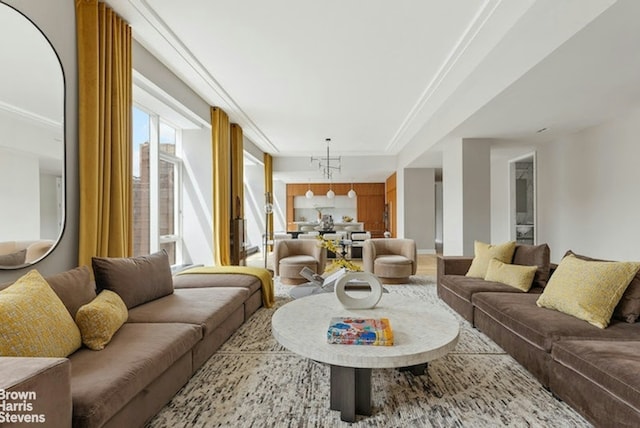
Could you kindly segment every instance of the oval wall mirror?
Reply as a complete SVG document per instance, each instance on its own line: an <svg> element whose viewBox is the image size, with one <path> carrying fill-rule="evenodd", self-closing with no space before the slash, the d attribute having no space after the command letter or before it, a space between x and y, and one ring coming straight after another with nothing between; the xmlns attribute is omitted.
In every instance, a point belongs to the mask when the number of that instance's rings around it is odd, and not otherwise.
<svg viewBox="0 0 640 428"><path fill-rule="evenodd" d="M64 225L65 188L64 163L64 76L59 58L45 35L26 17L10 6L0 2L0 57L2 61L0 74L0 269L16 269L32 264L43 258L53 249L61 235Z"/></svg>

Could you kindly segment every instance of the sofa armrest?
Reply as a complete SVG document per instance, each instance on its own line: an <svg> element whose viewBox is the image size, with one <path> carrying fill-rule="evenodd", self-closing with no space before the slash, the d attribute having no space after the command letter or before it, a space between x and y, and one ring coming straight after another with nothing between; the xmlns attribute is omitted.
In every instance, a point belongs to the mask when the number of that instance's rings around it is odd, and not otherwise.
<svg viewBox="0 0 640 428"><path fill-rule="evenodd" d="M464 256L438 256L437 267L437 275L438 283L440 283L440 279L442 275L465 275L471 265L473 258Z"/></svg>
<svg viewBox="0 0 640 428"><path fill-rule="evenodd" d="M71 427L72 421L72 405L70 371L70 361L65 358L40 358L0 357L0 403L4 404L0 412L0 426L4 427L38 425L42 426Z"/></svg>
<svg viewBox="0 0 640 428"><path fill-rule="evenodd" d="M364 241L362 251L363 271L373 273L374 261L377 255L375 246L372 240L370 239Z"/></svg>

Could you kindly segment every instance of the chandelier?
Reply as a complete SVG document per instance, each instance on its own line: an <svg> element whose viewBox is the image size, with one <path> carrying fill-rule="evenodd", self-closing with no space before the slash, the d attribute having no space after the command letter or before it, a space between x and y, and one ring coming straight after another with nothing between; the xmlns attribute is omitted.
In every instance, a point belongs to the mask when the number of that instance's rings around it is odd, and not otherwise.
<svg viewBox="0 0 640 428"><path fill-rule="evenodd" d="M311 164L317 161L318 165L318 169L322 170L323 177L330 181L332 180L334 171L340 172L341 168L341 157L330 157L330 151L329 144L331 141L330 137L325 139L327 146L326 153L326 157L311 157Z"/></svg>
<svg viewBox="0 0 640 428"><path fill-rule="evenodd" d="M311 157L311 164L313 165L314 161L318 163L318 168L322 171L323 177L329 181L329 189L326 194L328 199L333 199L336 195L332 188L333 171L341 172L341 157L330 157L330 151L329 144L331 141L330 137L325 139L327 146L326 153L326 157ZM346 195L350 198L355 198L357 195L352 184L350 189ZM308 200L314 197L314 192L311 190L310 183L307 192L306 190L305 196Z"/></svg>

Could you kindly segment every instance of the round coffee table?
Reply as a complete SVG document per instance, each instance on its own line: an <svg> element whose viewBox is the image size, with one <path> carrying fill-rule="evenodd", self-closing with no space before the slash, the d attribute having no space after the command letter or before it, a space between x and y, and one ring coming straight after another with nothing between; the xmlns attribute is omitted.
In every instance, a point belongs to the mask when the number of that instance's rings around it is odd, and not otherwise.
<svg viewBox="0 0 640 428"><path fill-rule="evenodd" d="M341 420L354 423L356 414L371 415L371 368L397 368L410 370L415 374L422 374L430 361L445 355L455 348L459 334L459 323L452 315L441 308L418 300L391 294L384 294L378 305L373 309L351 310L343 308L334 294L327 293L307 297L287 303L276 311L272 318L272 334L281 345L298 355L331 365L331 384L330 409L341 411ZM328 344L327 339L327 330L332 317L388 318L394 335L394 346L350 345Z"/></svg>

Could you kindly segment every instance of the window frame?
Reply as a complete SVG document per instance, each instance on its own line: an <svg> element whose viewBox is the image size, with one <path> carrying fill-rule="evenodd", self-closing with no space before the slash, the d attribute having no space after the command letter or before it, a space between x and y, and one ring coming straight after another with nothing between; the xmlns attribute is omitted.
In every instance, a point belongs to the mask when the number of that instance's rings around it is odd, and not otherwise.
<svg viewBox="0 0 640 428"><path fill-rule="evenodd" d="M163 244L175 243L175 259L174 266L183 263L183 246L182 209L183 159L179 156L182 148L182 129L148 108L134 101L133 107L147 114L149 118L149 253L158 252ZM160 162L166 162L172 164L174 169L173 192L173 211L174 215L173 234L167 234L161 235L160 230ZM175 130L175 136L176 156L160 150L160 129L161 123Z"/></svg>

